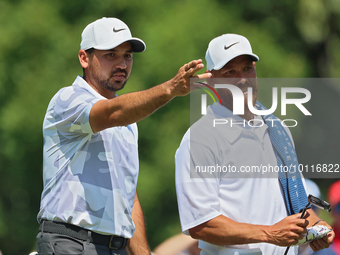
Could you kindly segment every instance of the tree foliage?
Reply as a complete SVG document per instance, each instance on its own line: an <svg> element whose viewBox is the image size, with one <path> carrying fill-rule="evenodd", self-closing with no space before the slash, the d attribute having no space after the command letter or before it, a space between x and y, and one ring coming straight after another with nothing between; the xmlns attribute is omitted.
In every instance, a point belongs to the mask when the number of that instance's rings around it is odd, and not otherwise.
<svg viewBox="0 0 340 255"><path fill-rule="evenodd" d="M141 38L147 43L147 51L134 55L134 65L131 77L123 93L149 88L173 77L180 66L194 59L203 59L209 40L224 33L235 33L244 35L251 41L254 52L261 58L257 65L258 77L291 78L320 77L337 77L340 69L340 8L337 0L307 0L263 1L177 0L170 1L160 0L131 1L88 0L58 1L28 0L1 0L0 5L0 91L0 193L0 248L4 255L17 254L27 254L34 249L38 225L36 219L42 187L42 122L49 100L62 87L71 85L76 76L83 74L77 58L82 30L89 23L101 17L118 17L128 24L134 36ZM180 231L174 180L174 154L189 124L189 96L175 99L151 116L139 123L140 173L138 188L139 196L146 218L148 239L152 248L165 239ZM326 159L337 161L335 152L339 151L339 135L335 127L339 126L336 116L337 112L333 111L327 116L317 113L325 119L318 124L305 120L302 129L308 131L308 137L318 137L320 148L327 149L327 141L331 140L334 153ZM301 131L295 141L303 162L321 156L317 148L304 146L307 134ZM338 102L340 88L336 85L314 88L315 94L327 101ZM320 180L319 184L325 189L331 180ZM335 103L329 105L336 110L340 107ZM314 103L313 108L317 112L319 107ZM327 124L332 116L332 122Z"/></svg>

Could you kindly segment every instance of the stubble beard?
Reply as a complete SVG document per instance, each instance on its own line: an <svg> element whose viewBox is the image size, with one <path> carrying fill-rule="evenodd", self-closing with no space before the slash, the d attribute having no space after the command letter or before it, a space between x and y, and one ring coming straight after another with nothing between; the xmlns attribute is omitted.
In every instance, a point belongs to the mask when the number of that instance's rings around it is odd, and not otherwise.
<svg viewBox="0 0 340 255"><path fill-rule="evenodd" d="M126 71L126 70L121 69L117 69L113 71L112 71L108 79L104 79L95 71L97 70L92 70L92 74L91 75L95 81L98 85L106 90L108 90L114 92L118 91L124 88L125 85L128 79L128 75ZM124 73L127 78L123 81L115 81L113 78L115 73Z"/></svg>
<svg viewBox="0 0 340 255"><path fill-rule="evenodd" d="M94 77L94 78L99 85L103 88L110 91L115 92L120 90L123 89L127 81L126 79L124 82L111 81L109 80L113 77L109 77L111 78L105 80L103 79L99 79L98 77Z"/></svg>

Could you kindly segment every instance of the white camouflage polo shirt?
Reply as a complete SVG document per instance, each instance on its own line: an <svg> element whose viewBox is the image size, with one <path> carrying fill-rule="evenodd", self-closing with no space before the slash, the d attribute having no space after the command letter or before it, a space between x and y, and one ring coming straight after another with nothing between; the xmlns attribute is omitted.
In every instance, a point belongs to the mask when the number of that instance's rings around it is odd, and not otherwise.
<svg viewBox="0 0 340 255"><path fill-rule="evenodd" d="M62 88L51 100L46 113L43 125L44 146L43 151L43 179L44 187L41 198L41 205L38 217L39 222L43 219L65 222L104 234L111 234L131 238L135 228L131 215L136 188L139 168L138 157L138 132L136 123L127 126L110 128L97 133L93 133L89 122L89 115L92 107L98 100L107 100L96 92L82 77L78 76L72 86Z"/></svg>

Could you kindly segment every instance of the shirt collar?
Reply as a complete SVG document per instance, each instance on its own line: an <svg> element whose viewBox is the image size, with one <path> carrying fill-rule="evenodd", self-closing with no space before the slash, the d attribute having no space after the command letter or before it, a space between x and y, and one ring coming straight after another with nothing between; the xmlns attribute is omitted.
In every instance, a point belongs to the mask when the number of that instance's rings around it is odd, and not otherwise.
<svg viewBox="0 0 340 255"><path fill-rule="evenodd" d="M207 115L209 115L215 119L228 119L229 123L222 125L216 125L215 127L218 131L222 133L225 138L231 143L232 143L242 135L246 133L249 134L249 132L254 134L254 129L260 128L262 132L260 133L264 133L268 126L265 124L261 127L257 127L255 126L260 126L261 122L257 121L253 124L255 127L252 127L248 125L246 120L239 116L233 114L231 110L224 106L218 103L219 104L210 105L207 110ZM236 125L230 126L230 121L241 123L246 121L245 127L242 125ZM261 116L255 115L254 119L263 121Z"/></svg>
<svg viewBox="0 0 340 255"><path fill-rule="evenodd" d="M84 80L82 76L78 76L72 85L73 86L78 86L86 90L91 94L97 98L102 99L106 99L107 101L107 98L106 98L101 95L95 90L94 90L92 86L91 86Z"/></svg>

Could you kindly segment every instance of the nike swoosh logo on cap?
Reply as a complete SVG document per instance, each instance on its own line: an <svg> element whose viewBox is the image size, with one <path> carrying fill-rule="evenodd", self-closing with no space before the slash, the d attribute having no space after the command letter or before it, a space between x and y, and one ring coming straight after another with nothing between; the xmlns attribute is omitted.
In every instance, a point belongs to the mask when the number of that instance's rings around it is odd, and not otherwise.
<svg viewBox="0 0 340 255"><path fill-rule="evenodd" d="M113 31L114 32L116 33L121 31L123 30L126 30L126 28L118 29L116 30L114 26Z"/></svg>
<svg viewBox="0 0 340 255"><path fill-rule="evenodd" d="M234 43L228 46L228 48L225 44L224 49L227 50L234 45L240 42L235 42L237 43Z"/></svg>

